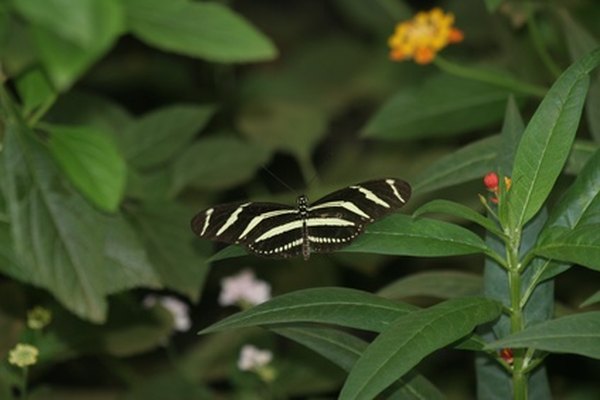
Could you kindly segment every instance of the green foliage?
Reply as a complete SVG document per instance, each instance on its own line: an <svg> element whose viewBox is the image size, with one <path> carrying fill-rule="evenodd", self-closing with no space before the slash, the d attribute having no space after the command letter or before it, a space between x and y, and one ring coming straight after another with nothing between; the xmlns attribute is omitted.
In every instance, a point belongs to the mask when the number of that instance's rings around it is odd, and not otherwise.
<svg viewBox="0 0 600 400"><path fill-rule="evenodd" d="M413 4L403 0L294 2L278 8L263 2L170 0L0 0L0 398L9 400L67 398L181 399L212 398L268 399L341 397L407 399L477 398L494 399L598 398L597 365L584 359L600 359L597 273L600 269L600 52L599 9L593 0L557 4L467 0L448 3L465 40L437 53L430 65L390 61L386 42L398 23L414 16ZM409 180L414 194L403 211L369 225L353 243L335 254L314 254L309 261L258 259L239 244L223 248L195 238L188 225L196 210L229 201L274 201L294 205L294 191L305 192L311 200L352 183L389 176ZM233 313L215 300L230 274L247 267L269 283L275 297L258 305L242 298L234 306L243 310ZM272 352L272 362L246 372L238 367L241 348L249 343ZM8 363L8 355L18 342L39 348L39 360L26 371ZM50 324L40 330L28 324L28 311L39 304L52 313ZM491 171L498 174L499 187L485 187L480 180ZM474 357L476 378L469 376Z"/></svg>

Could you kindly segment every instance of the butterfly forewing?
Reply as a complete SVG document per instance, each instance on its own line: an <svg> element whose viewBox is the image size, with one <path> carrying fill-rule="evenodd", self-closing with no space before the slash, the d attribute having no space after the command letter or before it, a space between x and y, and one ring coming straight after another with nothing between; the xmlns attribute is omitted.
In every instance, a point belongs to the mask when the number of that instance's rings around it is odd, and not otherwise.
<svg viewBox="0 0 600 400"><path fill-rule="evenodd" d="M411 194L410 185L403 180L392 178L370 181L350 186L332 193L307 206L305 197L301 196L296 207L292 207L274 203L262 203L242 202L218 205L198 213L192 221L192 230L200 237L221 242L242 244L252 253L269 257L290 257L302 254L307 259L311 252L328 252L344 247L362 233L366 225L396 211L407 202Z"/></svg>

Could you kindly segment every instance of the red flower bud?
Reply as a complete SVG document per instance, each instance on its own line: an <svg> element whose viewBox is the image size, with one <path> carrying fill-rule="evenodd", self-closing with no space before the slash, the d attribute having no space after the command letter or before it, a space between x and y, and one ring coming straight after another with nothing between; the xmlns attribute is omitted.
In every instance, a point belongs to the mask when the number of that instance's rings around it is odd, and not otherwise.
<svg viewBox="0 0 600 400"><path fill-rule="evenodd" d="M484 185L490 190L494 191L498 189L499 182L499 178L497 174L494 172L490 172L485 175L485 176L483 180L484 181Z"/></svg>
<svg viewBox="0 0 600 400"><path fill-rule="evenodd" d="M504 348L500 350L500 357L507 363L511 365L512 365L513 361L514 361L513 352L511 348Z"/></svg>

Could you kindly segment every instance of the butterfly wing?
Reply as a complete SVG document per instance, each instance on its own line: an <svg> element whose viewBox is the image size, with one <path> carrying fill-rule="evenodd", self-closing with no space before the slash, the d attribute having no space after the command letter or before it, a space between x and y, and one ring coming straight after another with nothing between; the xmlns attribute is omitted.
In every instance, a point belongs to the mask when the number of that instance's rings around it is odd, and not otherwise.
<svg viewBox="0 0 600 400"><path fill-rule="evenodd" d="M214 206L200 212L192 219L191 226L193 231L201 238L227 243L244 245L249 252L268 257L289 257L297 254L296 250L301 250L301 246L287 246L288 243L295 242L301 238L301 225L297 209L282 204L270 203L237 202ZM294 226L299 224L300 229L294 229ZM300 235L296 239L293 235Z"/></svg>
<svg viewBox="0 0 600 400"><path fill-rule="evenodd" d="M334 192L318 200L309 207L309 215L307 221L311 252L330 252L344 247L353 241L358 235L362 233L366 225L397 211L409 200L411 193L411 186L406 182L396 178L388 178L359 183Z"/></svg>

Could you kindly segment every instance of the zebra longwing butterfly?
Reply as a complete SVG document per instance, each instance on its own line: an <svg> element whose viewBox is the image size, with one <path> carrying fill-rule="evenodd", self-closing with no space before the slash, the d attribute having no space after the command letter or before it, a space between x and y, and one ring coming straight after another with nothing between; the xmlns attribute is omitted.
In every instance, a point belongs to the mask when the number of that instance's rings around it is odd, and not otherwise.
<svg viewBox="0 0 600 400"><path fill-rule="evenodd" d="M201 238L233 244L241 244L251 253L265 257L284 258L302 255L306 261L312 253L329 252L345 247L363 232L366 225L398 210L410 199L411 187L407 182L394 178L369 181L350 186L334 192L309 205L306 195L298 196L296 208L277 203L255 202L238 202L218 205L199 212L191 221L192 230Z"/></svg>

